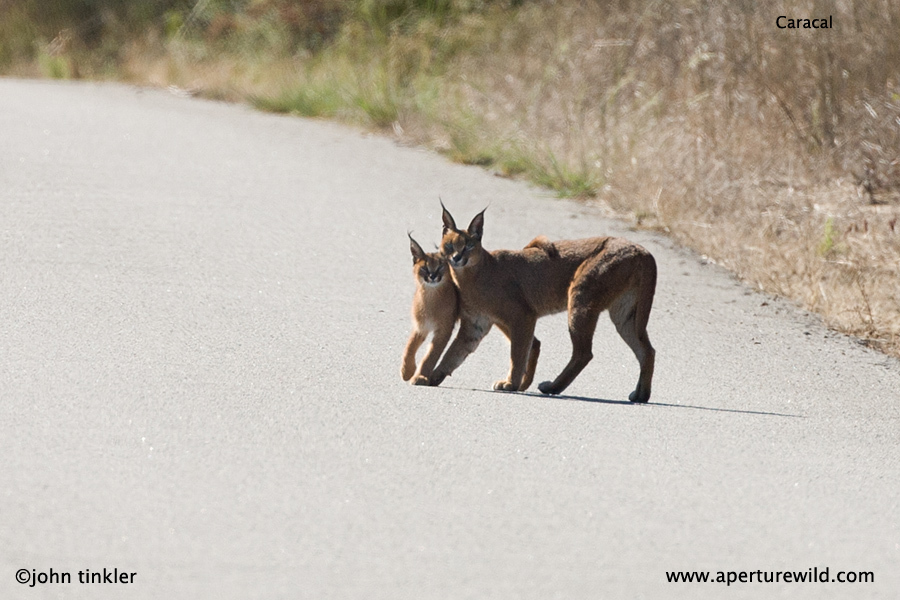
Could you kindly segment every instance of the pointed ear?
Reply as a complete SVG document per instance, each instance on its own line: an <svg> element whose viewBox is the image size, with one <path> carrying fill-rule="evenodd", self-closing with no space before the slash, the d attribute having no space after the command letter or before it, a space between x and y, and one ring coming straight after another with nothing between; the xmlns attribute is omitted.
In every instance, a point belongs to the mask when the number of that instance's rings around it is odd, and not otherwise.
<svg viewBox="0 0 900 600"><path fill-rule="evenodd" d="M484 209L474 217L469 226L467 230L468 233L475 238L480 241L482 237L483 233L484 223L484 213L486 209Z"/></svg>
<svg viewBox="0 0 900 600"><path fill-rule="evenodd" d="M445 234L449 231L458 231L457 227L453 218L441 201L442 212L443 230L442 234Z"/></svg>
<svg viewBox="0 0 900 600"><path fill-rule="evenodd" d="M426 258L425 253L419 244L412 238L410 232L408 234L410 241L410 249L413 259L413 263L417 262Z"/></svg>

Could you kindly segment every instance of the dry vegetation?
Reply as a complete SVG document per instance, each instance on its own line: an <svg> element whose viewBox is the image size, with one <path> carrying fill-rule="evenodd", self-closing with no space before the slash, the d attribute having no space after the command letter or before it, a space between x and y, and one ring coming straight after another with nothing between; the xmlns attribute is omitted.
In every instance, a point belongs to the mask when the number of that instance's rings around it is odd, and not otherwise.
<svg viewBox="0 0 900 600"><path fill-rule="evenodd" d="M78 26L33 36L35 53L0 47L0 65L12 72L65 76L114 77L158 85L175 85L213 96L249 100L265 109L339 118L387 130L410 143L431 145L457 161L483 165L505 175L525 177L567 195L603 202L641 226L663 230L769 292L786 296L821 314L832 325L900 357L900 4L893 0L817 0L751 1L671 0L549 1L365 0L342 2L325 0L157 1L137 34L132 13L108 9L99 16L108 33L80 36ZM833 17L834 30L782 30L775 27L776 16ZM1 0L0 7L30 3Z"/></svg>
<svg viewBox="0 0 900 600"><path fill-rule="evenodd" d="M470 112L484 116L483 140L504 139L524 147L548 169L559 163L583 181L595 182L597 195L644 226L661 228L770 292L787 296L822 314L833 326L857 335L898 355L900 349L900 5L892 2L684 3L622 2L620 12L592 4L563 4L548 12L536 6L520 12L514 25L505 25L484 49L467 58L460 72ZM777 15L833 15L840 28L833 31L781 31L773 23Z"/></svg>

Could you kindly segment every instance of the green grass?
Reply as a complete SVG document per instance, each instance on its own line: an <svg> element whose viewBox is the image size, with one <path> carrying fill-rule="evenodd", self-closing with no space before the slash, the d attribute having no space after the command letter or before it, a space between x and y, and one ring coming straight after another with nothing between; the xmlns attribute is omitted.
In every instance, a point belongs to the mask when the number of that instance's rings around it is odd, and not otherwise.
<svg viewBox="0 0 900 600"><path fill-rule="evenodd" d="M479 121L473 114L466 112L460 114L450 119L442 119L442 126L447 132L449 139L449 148L445 149L444 154L453 161L462 164L489 167L495 164L498 160L499 151L496 146L492 147L479 137Z"/></svg>
<svg viewBox="0 0 900 600"><path fill-rule="evenodd" d="M70 79L73 75L71 66L68 58L64 55L54 55L42 49L38 56L38 63L41 72L45 77L53 79Z"/></svg>
<svg viewBox="0 0 900 600"><path fill-rule="evenodd" d="M337 86L327 86L304 83L282 91L273 95L258 95L251 98L252 104L258 109L271 112L293 114L308 117L319 117L330 118L336 116L345 102Z"/></svg>
<svg viewBox="0 0 900 600"><path fill-rule="evenodd" d="M599 179L587 167L573 168L557 159L553 153L548 151L545 160L531 161L526 173L529 179L539 185L555 190L560 198L591 198L596 196L599 188Z"/></svg>
<svg viewBox="0 0 900 600"><path fill-rule="evenodd" d="M379 128L387 128L398 120L400 113L401 98L399 92L392 83L387 73L382 73L367 81L359 82L356 92L353 97L353 104L360 109L368 122Z"/></svg>

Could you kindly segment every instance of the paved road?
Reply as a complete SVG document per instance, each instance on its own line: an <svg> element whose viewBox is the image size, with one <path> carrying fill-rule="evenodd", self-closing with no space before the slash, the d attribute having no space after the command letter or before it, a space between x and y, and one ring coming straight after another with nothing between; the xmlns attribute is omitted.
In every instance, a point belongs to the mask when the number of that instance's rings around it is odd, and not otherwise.
<svg viewBox="0 0 900 600"><path fill-rule="evenodd" d="M898 598L900 572L900 364L832 332L791 305L750 291L720 269L650 233L628 231L590 206L554 199L525 185L332 124L256 113L246 108L119 86L0 80L0 416L0 598L201 599ZM486 247L519 247L541 232L553 238L624 234L647 246L657 257L661 275L649 330L658 354L652 404L640 407L625 402L637 376L637 363L604 318L597 333L594 360L561 398L488 391L507 368L508 343L496 332L441 389L413 388L398 375L413 287L406 230L431 245L439 235L438 195L464 223L487 203ZM811 568L874 573L875 583L667 584L666 571L806 571ZM544 346L537 381L554 376L569 357L564 315L538 324ZM78 571L136 573L133 583L78 584ZM72 583L17 584L16 571L71 575Z"/></svg>

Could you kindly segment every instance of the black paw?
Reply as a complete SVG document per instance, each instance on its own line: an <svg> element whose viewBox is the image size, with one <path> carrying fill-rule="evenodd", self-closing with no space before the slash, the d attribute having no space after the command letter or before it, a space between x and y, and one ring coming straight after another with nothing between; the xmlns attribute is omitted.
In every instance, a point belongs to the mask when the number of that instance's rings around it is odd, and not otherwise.
<svg viewBox="0 0 900 600"><path fill-rule="evenodd" d="M539 384L538 387L539 391L544 394L551 395L555 395L560 392L553 387L553 382L546 381Z"/></svg>
<svg viewBox="0 0 900 600"><path fill-rule="evenodd" d="M448 376L444 373L440 372L434 372L428 379L428 386L439 386L444 380Z"/></svg>
<svg viewBox="0 0 900 600"><path fill-rule="evenodd" d="M640 393L636 390L631 392L629 396L629 401L636 403L646 403L649 401L650 395L649 393Z"/></svg>

